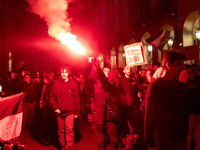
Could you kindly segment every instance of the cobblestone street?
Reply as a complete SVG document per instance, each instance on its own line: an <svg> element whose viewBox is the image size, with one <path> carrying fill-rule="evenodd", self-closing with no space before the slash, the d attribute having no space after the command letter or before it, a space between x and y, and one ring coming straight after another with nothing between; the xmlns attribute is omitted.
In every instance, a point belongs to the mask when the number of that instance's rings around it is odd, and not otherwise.
<svg viewBox="0 0 200 150"><path fill-rule="evenodd" d="M57 137L56 133L54 134L48 135L48 134L44 136L44 135L39 134L39 131L35 130L32 131L28 129L21 133L20 140L20 144L21 144L25 145L25 149L28 150L54 150L58 149L59 146ZM82 119L78 119L77 122L77 128L79 132L78 131L75 135L74 142L75 143L74 145L76 150L95 150L96 148L95 139L95 135L93 129L92 131L91 123L90 123L87 121Z"/></svg>

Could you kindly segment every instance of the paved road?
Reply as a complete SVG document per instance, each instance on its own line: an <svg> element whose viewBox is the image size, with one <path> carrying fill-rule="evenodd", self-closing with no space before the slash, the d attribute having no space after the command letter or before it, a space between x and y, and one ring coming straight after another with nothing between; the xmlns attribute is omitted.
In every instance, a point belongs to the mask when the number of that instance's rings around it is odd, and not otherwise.
<svg viewBox="0 0 200 150"><path fill-rule="evenodd" d="M54 150L58 149L59 146L57 136L55 132L55 134L45 135L41 135L38 130L28 130L28 129L21 133L20 138L20 144L26 145L25 146L25 150ZM90 123L86 120L82 119L78 119L77 122L77 128L79 132L79 135L77 131L77 133L75 139L75 143L74 145L76 150L94 150L98 148L96 148L95 139L95 135L93 129L92 131L91 123Z"/></svg>
<svg viewBox="0 0 200 150"><path fill-rule="evenodd" d="M57 150L59 147L56 131L54 134L45 135L39 134L39 131L37 130L28 130L28 129L21 133L19 141L21 142L19 143L25 145L25 150ZM86 120L82 119L78 119L77 122L77 128L79 132L79 134L77 133L74 139L75 139L74 144L76 150L97 150L97 147L95 143L95 134L93 130L92 129L91 123L90 123ZM190 150L194 150L194 144L192 141L192 145ZM123 142L125 145L126 140L124 138ZM144 149L139 149L142 150Z"/></svg>
<svg viewBox="0 0 200 150"><path fill-rule="evenodd" d="M21 133L19 141L21 142L19 143L25 145L25 150L57 150L59 147L57 136L57 133L46 135L38 134L41 132L37 130L30 130L28 129ZM74 139L74 145L76 150L97 150L97 147L95 143L95 134L93 130L92 129L92 125L87 120L78 118L80 119L77 119L77 127L78 131ZM194 150L194 143L192 142L191 150ZM123 139L123 143L125 144L126 140L127 139ZM138 150L139 149L136 149L134 150ZM141 149L140 150L144 150L142 149Z"/></svg>

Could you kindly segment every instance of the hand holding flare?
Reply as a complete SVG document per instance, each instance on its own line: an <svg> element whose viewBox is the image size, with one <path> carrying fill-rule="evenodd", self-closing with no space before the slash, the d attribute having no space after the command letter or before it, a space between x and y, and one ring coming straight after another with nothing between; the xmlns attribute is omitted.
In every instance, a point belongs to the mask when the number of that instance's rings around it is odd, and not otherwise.
<svg viewBox="0 0 200 150"><path fill-rule="evenodd" d="M89 59L89 61L93 66L96 70L97 69L99 68L99 63L103 61L103 56L104 55L100 54L99 55L96 60L96 62L93 57Z"/></svg>

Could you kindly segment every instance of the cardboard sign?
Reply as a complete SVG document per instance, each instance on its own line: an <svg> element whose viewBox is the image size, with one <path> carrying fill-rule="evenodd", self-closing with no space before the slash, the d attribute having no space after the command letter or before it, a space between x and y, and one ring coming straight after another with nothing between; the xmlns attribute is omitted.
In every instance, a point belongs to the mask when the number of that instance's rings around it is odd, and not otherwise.
<svg viewBox="0 0 200 150"><path fill-rule="evenodd" d="M187 60L198 60L199 58L199 45L191 45L193 46L181 47L179 48L179 52L183 54L187 57Z"/></svg>
<svg viewBox="0 0 200 150"><path fill-rule="evenodd" d="M129 45L124 46L124 49L126 57L126 64L129 66L135 66L140 65L147 64L146 54L145 54L143 46L141 42L140 43L136 43Z"/></svg>

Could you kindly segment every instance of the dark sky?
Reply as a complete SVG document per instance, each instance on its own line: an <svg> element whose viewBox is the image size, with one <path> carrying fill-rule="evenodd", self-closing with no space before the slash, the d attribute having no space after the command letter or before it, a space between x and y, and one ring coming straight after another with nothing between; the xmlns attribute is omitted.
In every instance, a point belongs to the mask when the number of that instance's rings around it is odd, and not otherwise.
<svg viewBox="0 0 200 150"><path fill-rule="evenodd" d="M78 55L73 53L69 50L63 45L48 35L48 28L45 21L35 14L31 13L27 11L28 5L24 0L13 0L13 4L11 6L11 40L11 46L13 58L13 64L15 69L19 68L23 61L24 62L23 67L27 68L31 71L37 71L43 69L50 70L55 70L61 65L69 64L72 67L79 68L83 68L82 70L88 66L87 59L83 56ZM92 55L95 50L96 45L95 40L95 15L94 8L93 4L89 3L85 0L76 0L78 1L69 5L68 11L72 19L71 26L72 30L71 33L77 35L78 41L88 49L88 55Z"/></svg>

